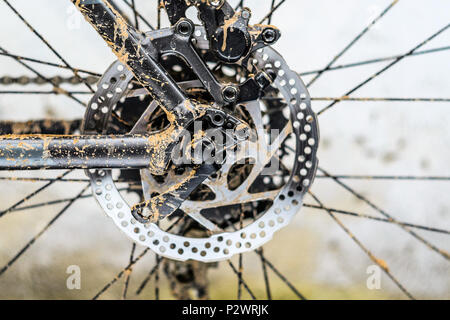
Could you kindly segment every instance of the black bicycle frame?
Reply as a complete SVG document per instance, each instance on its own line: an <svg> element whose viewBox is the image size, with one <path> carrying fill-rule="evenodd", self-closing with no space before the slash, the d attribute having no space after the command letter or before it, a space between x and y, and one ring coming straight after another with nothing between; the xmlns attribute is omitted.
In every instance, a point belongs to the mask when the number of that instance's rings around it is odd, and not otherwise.
<svg viewBox="0 0 450 320"><path fill-rule="evenodd" d="M114 52L119 60L129 68L140 83L159 104L169 111L183 104L187 98L167 72L157 61L158 57L158 52L151 41L129 24L126 21L114 7L106 0L71 0L75 5L94 28Z"/></svg>
<svg viewBox="0 0 450 320"><path fill-rule="evenodd" d="M162 144L169 145L167 141L157 141L157 136L137 135L99 136L95 135L77 136L63 136L41 135L21 136L7 135L0 139L0 145L4 148L0 152L0 170L9 170L60 169L119 168L148 168L150 164L155 165L155 158L160 159L159 168L153 167L153 171L163 172L166 168L170 154L157 157L158 153L168 149L161 149Z"/></svg>

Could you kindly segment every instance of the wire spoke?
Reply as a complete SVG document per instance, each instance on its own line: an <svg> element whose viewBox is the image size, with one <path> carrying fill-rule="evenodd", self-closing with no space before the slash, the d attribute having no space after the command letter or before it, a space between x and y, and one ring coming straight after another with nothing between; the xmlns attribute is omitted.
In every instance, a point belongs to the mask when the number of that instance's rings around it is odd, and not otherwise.
<svg viewBox="0 0 450 320"><path fill-rule="evenodd" d="M68 183L77 182L89 182L90 180L91 179L81 178L62 179L56 178L52 178L30 177L0 177L0 181L4 180L22 182L43 182L43 181L47 182L51 181L56 182L70 182ZM140 186L139 182L133 181L134 180L119 179L115 179L117 180L112 180L116 183L127 183L131 185L135 184Z"/></svg>
<svg viewBox="0 0 450 320"><path fill-rule="evenodd" d="M0 212L0 218L9 213L22 204L38 194L43 191L49 187L54 183L58 181L70 173L73 170L69 170L64 173L58 177L54 180L48 182L48 183L29 194L25 197L7 209L4 210Z"/></svg>
<svg viewBox="0 0 450 320"><path fill-rule="evenodd" d="M258 255L260 257L261 261L263 264L263 271L267 269L266 268L267 265L297 296L298 297L303 300L307 300L306 299L285 276L281 274L281 272L271 263L267 259L264 255L263 250L259 249L255 251ZM267 274L266 270L265 272L264 271L265 279L266 289L269 299L271 299L271 295ZM225 220L228 225L229 226L235 231L237 231L237 229L230 221L226 220ZM253 215L253 219L256 220L256 217L254 212ZM236 275L239 277L239 274Z"/></svg>
<svg viewBox="0 0 450 320"><path fill-rule="evenodd" d="M93 300L97 299L105 292L115 283L129 270L143 257L147 254L150 249L146 248L136 259L131 262L123 269L116 275L116 277L109 282L94 296ZM144 281L139 287L137 294L141 293L147 283L150 279L153 274L158 270L161 260L158 261L154 267L155 271L151 272ZM167 232L171 231L173 228L187 217L184 215L178 218L174 223L170 225L166 231Z"/></svg>
<svg viewBox="0 0 450 320"><path fill-rule="evenodd" d="M45 207L53 205L71 201L72 198L64 198L66 199L62 199L44 202L32 205L16 208L10 211L11 212L15 212L22 211L39 208ZM81 199L90 198L94 196L90 194L88 195L84 195L79 198Z"/></svg>
<svg viewBox="0 0 450 320"><path fill-rule="evenodd" d="M43 79L54 87L54 91L57 91L66 96L70 97L70 98L78 103L85 108L86 108L86 104L77 98L72 94L66 90L65 90L55 83L55 82L48 78L44 76L39 72L24 62L17 58L13 57L15 60L26 68L31 71L39 77ZM111 115L123 124L127 125L127 122L120 118L114 110ZM1 52L5 53L9 53L4 48L0 47L0 54Z"/></svg>
<svg viewBox="0 0 450 320"><path fill-rule="evenodd" d="M133 10L134 14L144 22L151 30L155 30L155 28L140 14L137 10L133 9L133 4L126 0L123 0L123 1L127 6Z"/></svg>
<svg viewBox="0 0 450 320"><path fill-rule="evenodd" d="M369 102L450 102L450 98L419 98L421 97L415 98L397 98L393 97L389 98L377 97L356 97L343 96L339 97L312 97L311 100L314 101L335 101L339 102L344 101ZM271 101L281 101L285 103L287 102L283 98L275 97L263 97L262 100Z"/></svg>
<svg viewBox="0 0 450 320"><path fill-rule="evenodd" d="M11 212L24 211L26 210L39 208L57 204L71 201L72 198L67 198L63 199L55 200L52 201L44 202L22 207L16 208L10 211ZM80 199L91 198L94 196L92 194L88 194L80 197ZM130 188L119 188L118 190L119 192L126 191L132 191L132 189Z"/></svg>
<svg viewBox="0 0 450 320"><path fill-rule="evenodd" d="M73 203L80 199L83 193L88 189L90 185L89 184L82 189L78 195L70 200L68 204L65 205L63 209L58 212L45 227L30 240L1 270L0 268L0 276L4 274L26 251L53 225L67 210Z"/></svg>
<svg viewBox="0 0 450 320"><path fill-rule="evenodd" d="M239 254L238 261L238 287L237 296L237 300L241 300L242 298L242 284L243 264L243 255L241 254Z"/></svg>
<svg viewBox="0 0 450 320"><path fill-rule="evenodd" d="M307 300L284 275L282 275L280 271L265 257L262 249L259 249L255 251L258 255L260 258L263 265L263 269L265 277L266 291L267 291L268 299L271 299L271 294L267 275L266 266L267 266L286 284L297 296L299 298L303 300ZM230 221L226 220L226 223L235 231L237 231L237 229ZM256 218L255 213L253 219L255 220ZM233 265L234 270L238 271L236 270ZM239 277L239 275L237 272L237 276ZM228 262L230 263L229 259Z"/></svg>
<svg viewBox="0 0 450 320"><path fill-rule="evenodd" d="M426 44L430 41L449 28L450 24L447 24L446 26L436 32L406 53L397 58L392 62L387 65L359 84L347 92L344 96L348 96L364 86L383 73L391 68L406 57L406 56L410 55ZM334 106L340 102L335 100L330 104L326 107L319 111L317 114L320 115Z"/></svg>
<svg viewBox="0 0 450 320"><path fill-rule="evenodd" d="M281 6L283 4L287 1L285 0L281 0L278 4L271 8L270 12L259 22L259 24L263 24L264 21L270 19L272 17L276 10L278 10Z"/></svg>
<svg viewBox="0 0 450 320"><path fill-rule="evenodd" d="M248 285L243 278L242 273L239 272L230 260L227 260L228 264L234 273L235 273L239 280L239 283L242 284L242 285L249 294L253 300L256 300L256 297L251 290Z"/></svg>
<svg viewBox="0 0 450 320"><path fill-rule="evenodd" d="M236 11L237 10L240 8L243 8L244 6L244 0L240 0L238 4L237 5L234 10Z"/></svg>
<svg viewBox="0 0 450 320"><path fill-rule="evenodd" d="M399 0L393 0L395 1L391 2L389 6L384 10L361 31L356 37L351 40L349 44L332 59L323 70L319 71L314 78L309 81L307 85L308 88L326 71L343 55L357 42L386 14L391 10L398 1Z"/></svg>
<svg viewBox="0 0 450 320"><path fill-rule="evenodd" d="M357 198L367 204L372 208L384 216L389 219L418 240L432 250L436 252L446 259L446 260L450 260L450 254L444 250L438 248L410 229L402 224L385 211L380 208L373 203L365 197L351 188L346 184L342 182L339 178L334 177L326 171L319 166L318 170L327 176L328 176L339 185L345 189Z"/></svg>
<svg viewBox="0 0 450 320"><path fill-rule="evenodd" d="M450 235L450 230L446 230L430 227L409 223L397 221L393 221L390 219L382 218L364 214L352 212L346 210L342 210L326 207L319 206L310 204L303 204L303 206L308 208L317 209L328 211L335 213L356 217L365 218L371 220L389 223L392 224L399 224L403 226L408 227L434 232L446 234Z"/></svg>
<svg viewBox="0 0 450 320"><path fill-rule="evenodd" d="M134 17L135 23L136 30L137 29L139 29L139 21L136 8L135 1L136 0L132 0L131 3Z"/></svg>
<svg viewBox="0 0 450 320"><path fill-rule="evenodd" d="M127 14L116 4L116 0L108 0L108 1L111 5L125 20L128 24L130 24L132 23L131 20Z"/></svg>
<svg viewBox="0 0 450 320"><path fill-rule="evenodd" d="M116 275L114 279L113 279L108 283L94 296L92 300L96 300L103 294L115 283L125 274L139 261L150 251L150 248L145 248L142 252L136 259L131 262L122 270Z"/></svg>
<svg viewBox="0 0 450 320"><path fill-rule="evenodd" d="M450 102L450 98L389 98L367 97L355 97L344 96L340 97L314 97L310 100L321 101L338 101L336 102L345 101L369 102Z"/></svg>
<svg viewBox="0 0 450 320"><path fill-rule="evenodd" d="M245 282L242 275L242 271L241 269L237 270L231 261L232 260L227 260L228 263L231 268L236 275L238 279L238 300L242 299L241 298L241 286L243 286L250 295L254 301L255 299L256 301L256 297ZM231 223L228 219L225 219L225 221L234 231L238 231L235 225ZM239 267L242 268L242 256L240 253L239 258ZM240 218L240 224L242 217L243 213L241 213Z"/></svg>
<svg viewBox="0 0 450 320"><path fill-rule="evenodd" d="M264 255L263 249L261 248L260 250L261 254L259 257L261 262L263 274L265 285L267 297L268 300L272 300L272 295L271 293L269 279L267 269L267 263L265 259L263 259Z"/></svg>
<svg viewBox="0 0 450 320"><path fill-rule="evenodd" d="M70 69L68 66L51 62L41 60L22 56L20 55L11 54L11 53L0 52L0 56L1 55L13 58L17 60L22 60L36 63L50 66L62 69ZM79 72L77 73L82 73L93 76L99 77L103 76L101 74L93 72L78 68L74 68Z"/></svg>
<svg viewBox="0 0 450 320"><path fill-rule="evenodd" d="M55 90L51 91L1 91L0 89L0 94L7 95L19 95L17 94L24 95L28 95L26 94L35 95L61 95L59 94L68 95L73 95L82 94L80 95L92 94L91 92L87 91L63 91L57 90L55 87Z"/></svg>
<svg viewBox="0 0 450 320"><path fill-rule="evenodd" d="M92 94L95 92L88 82L84 79L79 77L77 70L70 66L67 62L47 41L26 21L8 2L8 0L3 0L16 14L27 26L39 39L43 41L46 46L71 70L76 77L88 87ZM55 91L68 96L79 103L84 107L86 107L86 105L69 92L61 88L52 80L47 78L42 75L37 71L17 58L13 58L18 62L31 71L48 82L53 85ZM113 111L112 116L122 122L124 121ZM6 50L0 47L0 52L8 53ZM124 2L131 6L126 0ZM152 30L154 29L150 26Z"/></svg>
<svg viewBox="0 0 450 320"><path fill-rule="evenodd" d="M158 0L157 5L157 28L158 30L161 29L161 15L163 8L163 4L162 2Z"/></svg>
<svg viewBox="0 0 450 320"><path fill-rule="evenodd" d="M162 260L158 260L160 261L151 269L149 273L146 277L142 282L141 284L136 291L136 295L139 295L143 290L146 286L149 281L150 281L152 277L155 273L158 268L159 270L159 267L161 263Z"/></svg>
<svg viewBox="0 0 450 320"><path fill-rule="evenodd" d="M267 259L264 255L262 251L263 250L257 250L255 251L270 269L288 286L294 293L299 299L306 300L305 296L298 291L295 287L278 269L269 261Z"/></svg>
<svg viewBox="0 0 450 320"><path fill-rule="evenodd" d="M272 295L270 287L269 279L267 271L267 265L265 260L263 259L264 255L263 249L262 247L260 248L261 256L259 256L262 266L264 281L267 297L268 300L272 300ZM253 209L252 211L253 215L253 220L256 221L257 217L257 209L254 203L252 203Z"/></svg>
<svg viewBox="0 0 450 320"><path fill-rule="evenodd" d="M65 66L69 68L77 79L85 84L88 89L94 94L94 90L88 82L79 76L78 71L71 66L50 44L41 34L37 32L37 31L14 7L10 4L8 0L3 0L6 4L18 17L32 32L34 34L57 56Z"/></svg>
<svg viewBox="0 0 450 320"><path fill-rule="evenodd" d="M270 13L271 11L271 13L269 17L268 18L268 24L270 25L272 21L273 14L275 6L275 0L272 0L271 5Z"/></svg>
<svg viewBox="0 0 450 320"><path fill-rule="evenodd" d="M161 262L161 260L159 260L155 266L154 266L138 288L136 292L136 295L139 295L143 290L147 284L151 279L151 278L157 271ZM166 231L167 232L171 231L172 229L186 219L186 215L182 215L173 223L172 223Z"/></svg>
<svg viewBox="0 0 450 320"><path fill-rule="evenodd" d="M383 260L376 258L370 250L362 244L362 242L357 238L355 236L342 222L333 212L327 210L330 216L344 231L368 256L371 260L379 266L386 274L397 286L403 293L411 299L415 299L397 279L397 278L393 276L386 264ZM318 205L323 206L323 203L311 192L309 193L313 198Z"/></svg>
<svg viewBox="0 0 450 320"><path fill-rule="evenodd" d="M126 275L123 292L122 295L122 300L126 300L127 299L127 295L129 284L130 279L131 275L133 269L131 267L126 274ZM136 243L134 242L133 242L129 260L129 263L133 263L132 262L134 258L134 255L136 247Z"/></svg>
<svg viewBox="0 0 450 320"><path fill-rule="evenodd" d="M357 180L402 180L415 181L413 180L420 181L450 181L450 176L419 176L403 175L405 176L391 175L380 176L374 175L332 175L338 179ZM317 175L316 178L327 179L332 179L332 177L325 175Z"/></svg>
<svg viewBox="0 0 450 320"><path fill-rule="evenodd" d="M156 266L155 275L155 287L154 285L155 300L160 300L160 275L159 270L160 272L160 266L162 258L158 255L155 255L155 262Z"/></svg>
<svg viewBox="0 0 450 320"><path fill-rule="evenodd" d="M240 300L241 300L242 296L242 284L243 264L243 254L241 253L239 254L238 263L238 286L237 299ZM243 227L244 211L244 207L241 203L241 212L239 218L239 223L241 230Z"/></svg>
<svg viewBox="0 0 450 320"><path fill-rule="evenodd" d="M23 182L39 182L46 181L44 182L52 181L57 182L55 181L62 182L88 182L91 180L87 179L68 179L48 178L28 177L0 177L0 180L5 180Z"/></svg>
<svg viewBox="0 0 450 320"><path fill-rule="evenodd" d="M32 67L27 64L20 59L17 58L13 56L11 57L27 69L29 70L39 77L45 80L45 81L53 86L55 91L60 91L62 95L63 94L69 97L84 107L85 107L85 104L80 100L73 95L57 85L50 79L44 76L39 72ZM0 48L0 52L7 53L8 53L8 51L1 47Z"/></svg>
<svg viewBox="0 0 450 320"><path fill-rule="evenodd" d="M324 73L337 70L355 67L376 63L384 62L387 61L394 60L402 56L403 54L399 55L391 56L379 58L367 60L351 63L334 66L331 67L326 70L325 69L321 69L297 73L301 76L316 74L322 72ZM443 46L445 47L440 47L421 51L417 51L406 56L405 58L415 56L444 51L449 50L450 46Z"/></svg>

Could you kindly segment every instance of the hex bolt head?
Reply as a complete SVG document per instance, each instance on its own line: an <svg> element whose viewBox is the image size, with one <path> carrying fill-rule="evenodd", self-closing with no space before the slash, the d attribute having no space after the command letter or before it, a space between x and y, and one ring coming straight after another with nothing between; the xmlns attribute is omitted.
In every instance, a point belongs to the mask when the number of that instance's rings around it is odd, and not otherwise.
<svg viewBox="0 0 450 320"><path fill-rule="evenodd" d="M277 33L274 29L270 28L266 28L263 32L262 35L263 41L268 44L270 44L274 43L277 39Z"/></svg>
<svg viewBox="0 0 450 320"><path fill-rule="evenodd" d="M251 15L251 11L247 8L243 8L241 15L243 19L248 20L250 19Z"/></svg>
<svg viewBox="0 0 450 320"><path fill-rule="evenodd" d="M217 113L211 117L211 121L215 126L220 127L224 125L225 120L222 114L218 113Z"/></svg>
<svg viewBox="0 0 450 320"><path fill-rule="evenodd" d="M238 97L238 90L235 86L229 85L231 86L227 86L223 89L222 94L225 101L229 103L232 103L236 101Z"/></svg>
<svg viewBox="0 0 450 320"><path fill-rule="evenodd" d="M242 129L237 129L235 133L236 139L240 141L244 141L245 140L250 136L249 132L247 128L240 128Z"/></svg>
<svg viewBox="0 0 450 320"><path fill-rule="evenodd" d="M187 20L183 20L178 23L176 27L176 31L180 34L184 36L188 36L192 34L193 30L193 26L191 22Z"/></svg>

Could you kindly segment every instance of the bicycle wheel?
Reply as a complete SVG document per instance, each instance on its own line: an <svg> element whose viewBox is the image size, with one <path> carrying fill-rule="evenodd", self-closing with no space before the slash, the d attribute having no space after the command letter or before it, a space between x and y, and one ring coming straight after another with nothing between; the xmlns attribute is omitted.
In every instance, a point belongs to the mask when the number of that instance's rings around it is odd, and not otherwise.
<svg viewBox="0 0 450 320"><path fill-rule="evenodd" d="M241 299L344 298L448 298L449 275L447 185L449 181L446 148L449 133L446 125L445 68L448 58L448 4L438 0L425 7L411 1L378 1L370 7L357 1L309 3L305 1L215 1L187 3L183 1L99 1L94 6L80 1L55 3L42 0L34 2L3 0L1 14L21 37L4 34L0 47L2 66L0 162L4 209L0 212L2 235L0 279L1 298L174 298L181 299L236 298ZM214 145L213 156L224 155L215 165L194 159L198 145L202 157ZM173 153L183 156L191 151L188 162L178 162Z"/></svg>

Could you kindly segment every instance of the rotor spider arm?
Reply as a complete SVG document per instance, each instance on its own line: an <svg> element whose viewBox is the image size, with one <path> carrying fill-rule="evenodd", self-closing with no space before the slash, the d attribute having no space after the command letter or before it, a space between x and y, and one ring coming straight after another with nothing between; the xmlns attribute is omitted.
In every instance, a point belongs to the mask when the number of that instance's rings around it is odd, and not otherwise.
<svg viewBox="0 0 450 320"><path fill-rule="evenodd" d="M138 221L142 223L156 222L174 213L205 180L220 169L220 165L212 163L213 164L204 164L194 169L193 174L177 185L175 189L170 191L153 197L149 200L134 205L131 209L134 218ZM148 209L150 215L144 216L144 209Z"/></svg>

